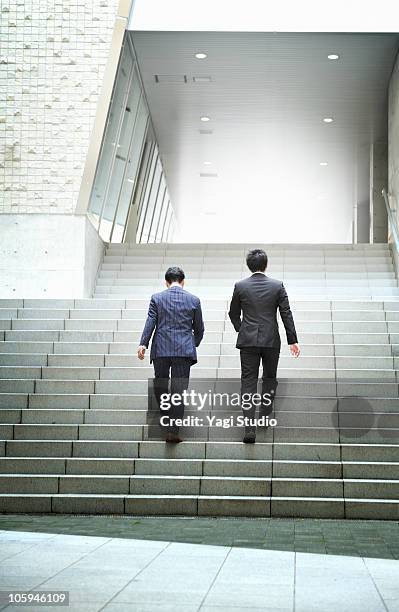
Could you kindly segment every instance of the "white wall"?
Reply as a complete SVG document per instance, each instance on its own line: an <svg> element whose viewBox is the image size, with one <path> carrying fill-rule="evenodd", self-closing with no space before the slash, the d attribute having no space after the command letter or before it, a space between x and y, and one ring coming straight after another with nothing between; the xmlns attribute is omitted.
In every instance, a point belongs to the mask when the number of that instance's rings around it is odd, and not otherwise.
<svg viewBox="0 0 399 612"><path fill-rule="evenodd" d="M0 250L0 298L68 298L89 297L92 293L98 268L103 255L104 245L86 216L65 215L25 214L14 215L2 214L0 218L1 245Z"/></svg>
<svg viewBox="0 0 399 612"><path fill-rule="evenodd" d="M85 221L84 234L84 266L83 289L83 296L88 297L92 295L95 288L95 283L98 271L103 258L105 248L105 244L100 237L91 222L86 217Z"/></svg>

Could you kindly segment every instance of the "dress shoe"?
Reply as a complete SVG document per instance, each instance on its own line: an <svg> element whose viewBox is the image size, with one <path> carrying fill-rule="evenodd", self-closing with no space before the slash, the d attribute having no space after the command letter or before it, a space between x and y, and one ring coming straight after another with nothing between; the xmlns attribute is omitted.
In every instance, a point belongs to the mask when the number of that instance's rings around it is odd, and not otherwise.
<svg viewBox="0 0 399 612"><path fill-rule="evenodd" d="M169 433L166 436L165 442L168 443L179 443L183 441L177 434Z"/></svg>
<svg viewBox="0 0 399 612"><path fill-rule="evenodd" d="M256 434L253 432L250 432L246 433L243 439L243 443L247 443L251 444L255 443L256 439Z"/></svg>

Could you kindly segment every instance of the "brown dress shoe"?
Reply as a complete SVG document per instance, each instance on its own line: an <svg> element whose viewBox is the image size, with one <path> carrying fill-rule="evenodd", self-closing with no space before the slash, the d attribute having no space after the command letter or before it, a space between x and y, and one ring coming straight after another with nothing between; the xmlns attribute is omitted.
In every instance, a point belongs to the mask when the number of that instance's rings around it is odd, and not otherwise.
<svg viewBox="0 0 399 612"><path fill-rule="evenodd" d="M169 433L166 436L165 442L168 443L179 443L183 441L177 434Z"/></svg>

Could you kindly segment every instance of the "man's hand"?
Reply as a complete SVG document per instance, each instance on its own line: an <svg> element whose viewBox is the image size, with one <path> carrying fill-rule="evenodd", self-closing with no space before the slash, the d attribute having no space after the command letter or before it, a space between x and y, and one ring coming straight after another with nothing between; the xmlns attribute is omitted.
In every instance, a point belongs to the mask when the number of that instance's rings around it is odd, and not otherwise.
<svg viewBox="0 0 399 612"><path fill-rule="evenodd" d="M300 348L298 344L296 343L291 345L290 346L290 351L293 357L297 358L300 354Z"/></svg>
<svg viewBox="0 0 399 612"><path fill-rule="evenodd" d="M141 344L138 348L138 354L137 352L138 358L138 359L143 360L144 360L145 355L146 347L142 345Z"/></svg>

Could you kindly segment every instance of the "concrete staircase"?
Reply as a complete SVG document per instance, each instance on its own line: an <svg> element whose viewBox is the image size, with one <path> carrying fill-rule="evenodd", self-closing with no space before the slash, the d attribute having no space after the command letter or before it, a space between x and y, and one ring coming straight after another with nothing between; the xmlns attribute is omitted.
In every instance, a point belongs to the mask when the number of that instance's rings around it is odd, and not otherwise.
<svg viewBox="0 0 399 612"><path fill-rule="evenodd" d="M242 445L242 430L209 428L199 437L186 430L184 443L171 447L160 440L148 440L146 403L147 379L153 374L148 362L137 361L136 350L151 293L162 289L164 271L170 264L182 265L187 275L186 288L202 298L207 333L199 350L200 360L191 373L197 377L238 378L240 357L234 346L236 336L226 315L234 281L248 275L244 256L250 245L124 245L109 246L91 299L0 299L0 512L32 512L334 517L399 519L399 293L388 245L268 245L269 275L284 280L294 314L303 355L296 361L289 355L284 332L275 415L279 426L259 432L256 445Z"/></svg>

